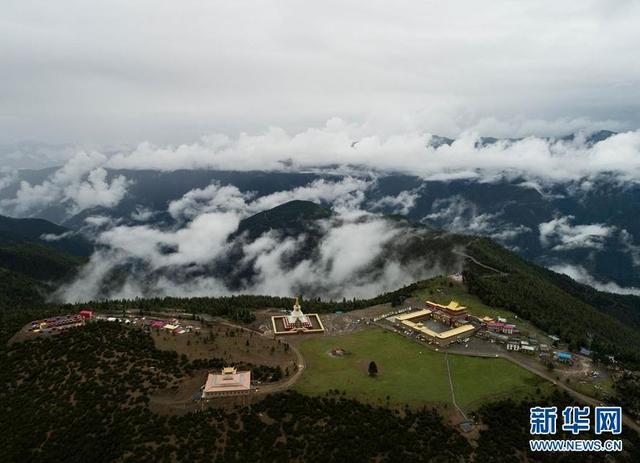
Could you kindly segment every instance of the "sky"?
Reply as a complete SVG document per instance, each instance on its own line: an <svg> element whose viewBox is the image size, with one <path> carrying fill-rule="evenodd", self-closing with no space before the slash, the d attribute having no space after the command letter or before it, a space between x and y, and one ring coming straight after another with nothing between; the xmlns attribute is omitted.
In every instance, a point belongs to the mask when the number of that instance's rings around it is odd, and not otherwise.
<svg viewBox="0 0 640 463"><path fill-rule="evenodd" d="M382 136L412 130L454 136L470 130L494 136L554 135L580 128L606 128L623 131L640 127L640 65L637 59L637 45L640 41L640 3L631 1L493 1L488 4L472 1L349 1L300 2L294 1L169 1L149 0L104 2L4 0L0 20L0 145L25 141L106 147L136 146L143 141L161 145L193 142L208 134L223 133L233 138L245 132L254 135L276 127L296 134L335 118L369 127ZM42 153L42 164L51 161Z"/></svg>

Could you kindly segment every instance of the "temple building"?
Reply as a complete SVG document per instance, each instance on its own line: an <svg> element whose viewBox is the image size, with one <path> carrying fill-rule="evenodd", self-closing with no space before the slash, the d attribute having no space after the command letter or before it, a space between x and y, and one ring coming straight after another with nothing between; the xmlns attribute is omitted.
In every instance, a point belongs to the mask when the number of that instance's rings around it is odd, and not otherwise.
<svg viewBox="0 0 640 463"><path fill-rule="evenodd" d="M432 311L434 319L447 323L452 326L460 324L462 322L467 320L467 308L461 305L456 301L450 301L448 305L443 305L430 301L426 301L426 307Z"/></svg>
<svg viewBox="0 0 640 463"><path fill-rule="evenodd" d="M308 333L320 333L324 332L324 327L318 314L304 314L303 312L298 298L296 298L293 308L289 315L277 316L272 316L272 321L273 331L275 335L285 334Z"/></svg>
<svg viewBox="0 0 640 463"><path fill-rule="evenodd" d="M430 301L426 301L426 308L400 315L395 317L395 321L404 327L421 335L427 340L437 345L444 346L456 341L466 338L475 332L475 328L472 324L468 322L467 308L459 305L456 301L452 301L447 305L438 304Z"/></svg>
<svg viewBox="0 0 640 463"><path fill-rule="evenodd" d="M251 382L251 371L243 371L239 372L233 367L224 367L220 374L210 373L202 390L202 399L209 399L219 397L224 397L246 395L250 394Z"/></svg>

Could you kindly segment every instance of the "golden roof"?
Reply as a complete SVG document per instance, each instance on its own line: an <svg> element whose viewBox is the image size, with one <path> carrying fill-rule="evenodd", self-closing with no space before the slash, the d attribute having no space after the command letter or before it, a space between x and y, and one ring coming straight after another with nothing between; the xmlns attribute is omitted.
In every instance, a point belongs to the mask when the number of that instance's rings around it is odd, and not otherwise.
<svg viewBox="0 0 640 463"><path fill-rule="evenodd" d="M421 309L423 310L414 311L400 315L396 316L396 320L401 321L428 315L432 313L432 311L427 309Z"/></svg>
<svg viewBox="0 0 640 463"><path fill-rule="evenodd" d="M427 300L426 303L440 308L447 309L453 311L459 311L466 310L466 306L461 306L458 302L453 300L448 303L450 304L444 305L440 304L430 301Z"/></svg>
<svg viewBox="0 0 640 463"><path fill-rule="evenodd" d="M235 367L224 367L222 370L222 374L225 375L232 374L236 374L236 370L237 371Z"/></svg>
<svg viewBox="0 0 640 463"><path fill-rule="evenodd" d="M461 325L455 328L439 333L432 330L425 326L420 323L415 323L409 320L405 320L401 323L415 330L434 338L439 339L445 339L465 333L473 331L475 329L472 325L468 324Z"/></svg>

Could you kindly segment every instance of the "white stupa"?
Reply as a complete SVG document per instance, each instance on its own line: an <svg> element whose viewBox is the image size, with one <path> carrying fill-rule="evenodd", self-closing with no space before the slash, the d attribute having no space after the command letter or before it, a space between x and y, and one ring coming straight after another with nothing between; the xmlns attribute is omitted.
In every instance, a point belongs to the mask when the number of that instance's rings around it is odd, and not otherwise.
<svg viewBox="0 0 640 463"><path fill-rule="evenodd" d="M290 315L287 316L287 320L290 325L294 326L297 324L298 320L302 326L311 325L311 323L307 316L302 312L301 307L299 303L299 299L297 297L293 306L293 310L291 311Z"/></svg>
<svg viewBox="0 0 640 463"><path fill-rule="evenodd" d="M287 315L271 316L274 335L278 335L302 333L324 333L324 327L318 314L303 314L300 303L297 297L293 306L293 310Z"/></svg>

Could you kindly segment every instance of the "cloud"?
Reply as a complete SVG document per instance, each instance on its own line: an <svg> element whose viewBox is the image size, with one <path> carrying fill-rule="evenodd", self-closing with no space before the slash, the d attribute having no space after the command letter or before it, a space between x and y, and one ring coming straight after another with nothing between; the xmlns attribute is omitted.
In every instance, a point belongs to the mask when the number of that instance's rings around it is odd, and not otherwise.
<svg viewBox="0 0 640 463"><path fill-rule="evenodd" d="M246 202L253 195L243 193L236 187L232 185L221 186L218 182L215 182L202 189L195 189L188 192L182 198L169 202L168 211L174 219L192 219L200 214L212 211L243 211L247 207Z"/></svg>
<svg viewBox="0 0 640 463"><path fill-rule="evenodd" d="M622 244L623 248L631 257L634 266L640 266L640 245L635 244L633 235L625 229L621 229L619 236L619 240Z"/></svg>
<svg viewBox="0 0 640 463"><path fill-rule="evenodd" d="M476 204L459 195L449 197L434 201L431 208L433 212L422 218L421 222L455 233L488 236L515 251L518 250L510 243L522 234L531 232L531 229L523 225L515 225L505 221L501 217L502 213L480 213Z"/></svg>
<svg viewBox="0 0 640 463"><path fill-rule="evenodd" d="M67 238L74 235L76 233L73 231L69 231L57 235L55 234L41 234L40 239L45 241L52 242L59 241Z"/></svg>
<svg viewBox="0 0 640 463"><path fill-rule="evenodd" d="M539 224L540 242L543 247L550 247L554 251L564 251L576 249L603 249L606 240L615 229L615 227L602 224L572 225L573 216L567 216L563 217L557 217L548 222Z"/></svg>
<svg viewBox="0 0 640 463"><path fill-rule="evenodd" d="M150 220L156 213L149 209L141 206L137 206L136 208L130 215L132 219L138 222L146 222Z"/></svg>
<svg viewBox="0 0 640 463"><path fill-rule="evenodd" d="M17 180L18 174L15 169L8 168L3 166L4 167L0 167L0 191L6 188Z"/></svg>
<svg viewBox="0 0 640 463"><path fill-rule="evenodd" d="M226 239L236 229L239 222L239 216L234 213L215 212L201 214L186 226L175 231L162 231L146 226L118 226L102 233L98 238L98 243L126 252L127 257L145 260L150 266L151 270L156 270L166 266L201 264L208 262L214 256L222 252L226 245ZM173 252L164 252L162 248L169 248Z"/></svg>
<svg viewBox="0 0 640 463"><path fill-rule="evenodd" d="M95 151L79 151L60 168L38 185L21 181L15 196L0 201L3 212L18 215L31 215L52 205L63 206L70 215L97 206L114 207L126 196L130 183L123 174L117 173L111 169L147 169L165 171L180 169L211 169L241 171L257 170L268 171L337 173L349 178L338 184L325 180L292 192L281 192L255 199L254 210L270 208L293 196L314 201L332 201L342 195L354 195L356 190L363 190L377 178L392 173L402 173L432 180L466 179L481 182L517 180L521 186L535 189L547 197L552 197L548 192L555 184L573 182L579 191L586 191L598 176L605 175L612 182L640 182L640 131L621 133L596 143L589 143L582 134L568 141L533 137L516 140L504 140L489 144L479 143L479 133L466 132L450 144L431 146L432 134L414 128L385 135L376 132L374 127L333 118L320 128L309 128L293 134L273 127L262 133L252 134L244 133L234 138L226 135L212 135L190 144L159 147L144 142L134 149L108 154ZM187 217L194 213L189 207L204 207L207 201L249 201L250 197L228 186L213 186L176 201L169 213L178 214L183 207ZM400 213L408 213L419 191L410 191L395 197L381 198L375 207L392 209ZM15 175L4 176L0 185L15 182Z"/></svg>
<svg viewBox="0 0 640 463"><path fill-rule="evenodd" d="M497 219L497 215L488 213L479 214L477 206L473 203L458 195L434 201L432 208L433 212L425 216L422 221L426 223L435 223L441 225L448 230L456 233L481 234L485 234L491 231L495 230L496 226L493 222Z"/></svg>
<svg viewBox="0 0 640 463"><path fill-rule="evenodd" d="M330 203L339 208L345 203L349 203L349 208L365 200L361 193L372 186L373 182L348 176L338 181L330 181L323 179L318 179L306 185L289 190L285 190L258 197L252 192L242 192L236 187L232 185L221 186L217 181L204 188L191 190L180 198L169 203L168 212L176 219L189 219L210 211L235 211L244 216L254 214L293 200L301 200L322 203Z"/></svg>
<svg viewBox="0 0 640 463"><path fill-rule="evenodd" d="M457 0L445 3L401 1L390 15L387 2L323 2L313 6L293 1L263 2L250 6L233 2L186 1L158 6L156 1L119 2L105 7L64 0L56 2L12 2L3 8L3 52L0 58L1 123L5 139L98 140L102 142L149 140L177 143L216 126L231 133L274 125L296 130L336 115L374 121L386 117L385 125L392 127L414 115L415 125L450 136L469 129L509 132L507 136L539 130L550 131L598 121L619 121L620 125L639 126L637 106L640 71L636 64L640 8L636 2L559 2L550 0L494 1L490 9L472 0Z"/></svg>
<svg viewBox="0 0 640 463"><path fill-rule="evenodd" d="M175 229L159 229L149 224L123 225L106 218L95 218L89 221L96 228L98 249L74 281L60 288L55 295L56 299L71 302L102 298L172 295L176 296L219 295L243 293L277 294L284 295L300 293L324 298L369 297L425 277L436 275L461 263L441 262L446 250L401 261L401 254L395 250L412 233L397 223L359 209L363 199L361 189L372 184L347 177L340 182L318 181L305 186L258 198L215 184L185 194L182 199L169 205L170 212L183 222ZM333 203L335 213L332 218L316 221L314 227L321 232L312 252L308 254L309 235L303 233L295 237L281 236L277 231L270 231L250 241L243 235L230 238L242 218L249 214L272 206L275 201L312 198ZM117 278L118 274L127 275L125 279ZM236 274L243 276L234 280Z"/></svg>
<svg viewBox="0 0 640 463"><path fill-rule="evenodd" d="M598 290L612 293L623 294L628 294L640 296L640 288L632 287L622 287L614 282L603 282L596 279L591 275L588 272L584 267L577 265L562 264L562 265L551 266L550 269L558 273L564 274L579 282L590 286Z"/></svg>
<svg viewBox="0 0 640 463"><path fill-rule="evenodd" d="M145 142L130 152L121 152L111 157L105 165L111 168L173 170L180 168L201 169L295 171L314 169L334 169L339 166L352 168L362 172L372 171L384 173L395 172L410 174L433 180L445 180L465 178L483 181L496 181L502 179L526 178L525 186L535 185L542 191L538 184L574 181L607 173L626 181L640 181L640 131L621 133L594 144L579 136L571 140L563 140L529 137L519 140L505 140L483 145L478 143L479 134L470 132L464 133L452 143L433 147L430 143L432 135L426 132L407 130L386 136L375 132L368 132L369 128L332 118L323 128L311 128L292 135L279 128L272 128L259 135L242 134L235 139L221 135L206 137L196 143L177 146L157 147ZM352 147L353 140L358 140L358 144Z"/></svg>
<svg viewBox="0 0 640 463"><path fill-rule="evenodd" d="M392 213L395 213L403 215L407 215L415 206L416 201L419 196L419 191L403 191L395 196L385 196L375 202L370 206L374 210L386 210Z"/></svg>
<svg viewBox="0 0 640 463"><path fill-rule="evenodd" d="M32 185L26 181L22 180L14 198L1 200L0 205L3 210L19 215L31 214L52 205L65 205L70 214L74 214L86 209L98 206L112 207L118 204L126 194L129 183L125 177L121 175L116 176L109 180L107 170L101 166L106 162L106 156L97 152L88 153L81 150L63 166L52 174L40 184Z"/></svg>
<svg viewBox="0 0 640 463"><path fill-rule="evenodd" d="M99 206L110 208L118 204L126 194L128 183L125 177L121 175L114 178L109 182L107 179L107 171L103 168L97 168L90 171L85 181L68 185L64 191L65 199L71 200L72 204L71 208L73 213L77 213L83 210Z"/></svg>

